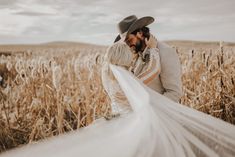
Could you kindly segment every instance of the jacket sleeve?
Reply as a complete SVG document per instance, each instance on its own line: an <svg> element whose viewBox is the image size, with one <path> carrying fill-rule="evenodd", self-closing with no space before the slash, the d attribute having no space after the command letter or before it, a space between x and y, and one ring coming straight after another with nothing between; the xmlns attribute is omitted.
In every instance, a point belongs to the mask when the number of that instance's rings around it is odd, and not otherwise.
<svg viewBox="0 0 235 157"><path fill-rule="evenodd" d="M179 101L182 95L182 91L181 72L181 68L180 61L178 55L174 49L169 46L165 44L161 44L160 47L160 51L163 51L160 53L161 63L161 70L160 77L164 90L164 91L163 95L167 97L176 102L180 102Z"/></svg>

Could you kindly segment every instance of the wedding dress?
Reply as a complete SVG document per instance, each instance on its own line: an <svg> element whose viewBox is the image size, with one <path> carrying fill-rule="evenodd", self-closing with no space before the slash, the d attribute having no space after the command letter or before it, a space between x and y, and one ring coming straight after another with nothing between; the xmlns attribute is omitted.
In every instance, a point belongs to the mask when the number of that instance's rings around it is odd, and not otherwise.
<svg viewBox="0 0 235 157"><path fill-rule="evenodd" d="M138 79L129 72L120 67L110 65L111 69L131 108L128 113L108 121L102 121L99 123L94 123L87 127L71 133L40 142L37 144L29 145L0 155L2 157L37 157L41 156L56 157L73 157L77 156L86 157L198 157L235 157L235 126L198 111L174 102L167 98L157 93L145 85Z"/></svg>

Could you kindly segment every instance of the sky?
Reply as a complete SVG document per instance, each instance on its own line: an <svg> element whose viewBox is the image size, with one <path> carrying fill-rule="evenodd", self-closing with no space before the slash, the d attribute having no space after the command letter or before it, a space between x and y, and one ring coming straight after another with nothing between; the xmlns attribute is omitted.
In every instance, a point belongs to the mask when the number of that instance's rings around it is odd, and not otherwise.
<svg viewBox="0 0 235 157"><path fill-rule="evenodd" d="M235 0L141 0L66 0L0 0L0 44L15 44L42 43L54 41L68 41L83 42L104 45L111 45L118 33L117 23L129 15L136 15L137 17L150 16L154 17L155 21L149 27L153 35L159 40L187 40L210 41L226 41L235 42Z"/></svg>

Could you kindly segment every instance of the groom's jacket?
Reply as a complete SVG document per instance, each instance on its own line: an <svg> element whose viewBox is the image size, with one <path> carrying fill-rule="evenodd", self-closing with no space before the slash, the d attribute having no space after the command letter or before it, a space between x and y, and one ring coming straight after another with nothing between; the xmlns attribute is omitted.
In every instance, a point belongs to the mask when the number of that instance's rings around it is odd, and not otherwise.
<svg viewBox="0 0 235 157"><path fill-rule="evenodd" d="M179 58L175 50L166 44L162 42L158 42L159 54L160 58L161 70L160 75L159 75L153 80L146 85L148 86L154 90L176 102L179 102L179 100L182 95L182 91L181 72L181 67L180 63ZM148 67L148 62L144 64L143 65L143 60L139 57L137 61L136 62L134 73L136 76L144 70L147 65ZM148 50L145 52L148 53Z"/></svg>

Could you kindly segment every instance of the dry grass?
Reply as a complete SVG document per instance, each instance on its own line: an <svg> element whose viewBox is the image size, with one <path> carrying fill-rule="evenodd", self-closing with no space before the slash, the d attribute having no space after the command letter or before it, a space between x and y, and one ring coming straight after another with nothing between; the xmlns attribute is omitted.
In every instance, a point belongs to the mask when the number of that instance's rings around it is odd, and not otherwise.
<svg viewBox="0 0 235 157"><path fill-rule="evenodd" d="M110 111L109 100L104 91L101 82L100 74L102 57L106 48L101 48L87 47L83 49L66 47L68 48L46 49L38 49L28 50L18 54L11 54L0 56L0 81L1 85L0 96L0 152L15 147L66 132L88 125L96 118L106 116ZM235 87L234 83L235 79L235 59L233 50L213 49L194 48L192 54L192 48L187 49L178 47L178 52L181 60L183 73L182 79L183 83L184 94L181 100L182 103L196 109L220 118L231 123L235 124Z"/></svg>
<svg viewBox="0 0 235 157"><path fill-rule="evenodd" d="M191 107L231 123L235 125L235 52L231 50L224 51L224 47L222 45L216 50L209 49L207 50L191 50L191 53L185 54L180 52L180 59L181 57L183 75L182 76L184 94L181 99L181 103L185 104Z"/></svg>
<svg viewBox="0 0 235 157"><path fill-rule="evenodd" d="M87 50L87 51L76 53L69 55L64 54L60 56L54 57L40 56L34 57L34 55L30 56L15 56L1 57L2 72L9 74L13 71L15 75L9 75L2 80L5 86L1 87L0 96L0 112L0 151L2 151L23 144L28 143L42 139L89 125L94 119L105 115L109 113L109 101L104 92L101 82L100 73L99 52L91 52L94 50Z"/></svg>

